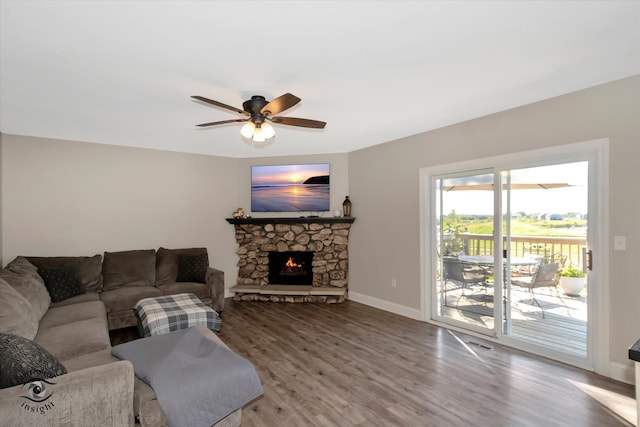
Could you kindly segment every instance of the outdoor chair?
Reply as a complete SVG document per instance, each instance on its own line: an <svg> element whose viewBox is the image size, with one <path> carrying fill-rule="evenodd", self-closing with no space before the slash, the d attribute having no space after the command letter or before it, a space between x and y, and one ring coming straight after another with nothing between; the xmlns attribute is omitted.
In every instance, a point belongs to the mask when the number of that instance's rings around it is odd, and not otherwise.
<svg viewBox="0 0 640 427"><path fill-rule="evenodd" d="M525 276L531 276L535 273L539 266L544 260L544 258L542 255L526 252L523 254L523 258L530 259L536 261L536 264L530 265L520 265L512 267L511 274L512 277Z"/></svg>
<svg viewBox="0 0 640 427"><path fill-rule="evenodd" d="M486 288L486 282L489 276L487 271L479 266L456 259L446 257L443 262L444 272L443 276L445 284L445 305L446 303L446 283L451 282L458 285L462 288L462 292L458 297L458 301L464 294L466 288L472 285L477 284L481 285Z"/></svg>
<svg viewBox="0 0 640 427"><path fill-rule="evenodd" d="M534 303L541 309L543 318L545 318L544 310L542 306L535 297L534 289L545 287L552 287L555 289L558 283L558 279L555 275L558 273L559 265L558 263L540 263L533 276L513 278L511 281L512 284L520 287L528 289Z"/></svg>
<svg viewBox="0 0 640 427"><path fill-rule="evenodd" d="M560 253L554 253L556 254L551 254L547 255L543 258L543 262L548 264L557 263L559 264L559 270L561 270L565 266L568 256Z"/></svg>

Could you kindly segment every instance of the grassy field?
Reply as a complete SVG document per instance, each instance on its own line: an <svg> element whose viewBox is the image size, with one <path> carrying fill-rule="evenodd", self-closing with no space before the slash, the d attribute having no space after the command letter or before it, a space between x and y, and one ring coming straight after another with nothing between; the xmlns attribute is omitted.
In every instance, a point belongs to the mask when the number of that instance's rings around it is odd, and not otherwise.
<svg viewBox="0 0 640 427"><path fill-rule="evenodd" d="M560 237L582 237L586 236L587 224L587 220L558 220L554 221L548 220L539 220L525 218L521 219L511 219L511 234L519 236L537 236ZM493 223L491 218L479 220L470 220L460 219L449 224L445 220L445 225L448 225L450 229L454 230L457 228L465 231L469 233L480 234L492 234L493 230Z"/></svg>

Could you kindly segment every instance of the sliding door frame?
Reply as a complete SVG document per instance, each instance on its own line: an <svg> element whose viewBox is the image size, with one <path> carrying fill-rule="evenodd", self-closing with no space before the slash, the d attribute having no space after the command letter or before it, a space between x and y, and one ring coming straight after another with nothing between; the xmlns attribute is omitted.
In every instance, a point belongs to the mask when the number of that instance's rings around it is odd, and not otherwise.
<svg viewBox="0 0 640 427"><path fill-rule="evenodd" d="M421 317L424 321L496 342L596 372L602 375L610 376L610 349L609 334L610 326L609 303L610 296L609 279L609 200L608 196L609 180L609 139L599 139L589 141L455 163L424 168L420 170L420 181ZM588 210L590 227L587 234L588 248L593 251L593 269L589 274L588 330L587 337L587 358L576 357L516 340L497 331L496 336L489 336L434 320L433 303L433 291L437 286L435 282L436 260L435 252L437 247L432 232L435 228L434 213L431 209L435 195L431 182L433 176L483 169L494 169L499 172L503 170L532 167L544 165L568 163L578 161L590 161L588 182L589 190ZM496 324L501 320L496 319Z"/></svg>

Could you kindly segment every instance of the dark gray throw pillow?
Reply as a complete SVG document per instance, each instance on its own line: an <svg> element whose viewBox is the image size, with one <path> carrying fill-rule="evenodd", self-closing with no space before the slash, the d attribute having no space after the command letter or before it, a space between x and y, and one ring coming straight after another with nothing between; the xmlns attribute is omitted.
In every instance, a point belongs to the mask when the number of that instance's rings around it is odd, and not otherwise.
<svg viewBox="0 0 640 427"><path fill-rule="evenodd" d="M17 335L0 333L0 388L4 388L24 384L31 380L50 378L68 373L66 368L52 355L41 346L33 341Z"/></svg>
<svg viewBox="0 0 640 427"><path fill-rule="evenodd" d="M74 268L67 266L59 267L42 267L38 269L38 273L43 279L51 297L52 302L59 302L77 295L84 294L85 290L80 280L78 272Z"/></svg>
<svg viewBox="0 0 640 427"><path fill-rule="evenodd" d="M176 281L179 282L187 282L206 283L205 279L208 262L208 254L204 253L205 254L193 255L180 254L178 257L178 273Z"/></svg>

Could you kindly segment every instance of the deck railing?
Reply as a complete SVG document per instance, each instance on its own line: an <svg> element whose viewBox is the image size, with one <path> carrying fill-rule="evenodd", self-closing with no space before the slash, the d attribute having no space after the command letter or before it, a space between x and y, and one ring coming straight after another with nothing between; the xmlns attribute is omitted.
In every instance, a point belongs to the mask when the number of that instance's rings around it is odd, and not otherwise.
<svg viewBox="0 0 640 427"><path fill-rule="evenodd" d="M511 244L509 249L512 257L520 257L528 253L541 255L546 257L557 256L565 257L564 266L572 265L583 270L584 259L583 253L586 248L586 239L579 237L559 237L537 236L511 236ZM472 255L493 255L493 236L484 234L458 233L456 237L463 242L465 253Z"/></svg>

